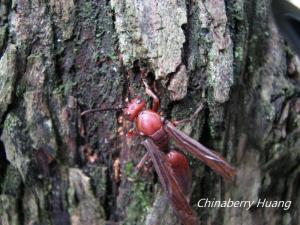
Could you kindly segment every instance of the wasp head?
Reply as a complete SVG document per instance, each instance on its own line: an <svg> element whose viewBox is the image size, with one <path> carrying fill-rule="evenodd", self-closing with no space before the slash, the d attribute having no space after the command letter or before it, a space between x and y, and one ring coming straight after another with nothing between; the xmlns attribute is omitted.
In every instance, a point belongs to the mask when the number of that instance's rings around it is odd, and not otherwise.
<svg viewBox="0 0 300 225"><path fill-rule="evenodd" d="M136 97L138 98L134 98L130 103L128 103L127 107L123 109L124 116L127 120L131 121L135 121L134 120L143 109L145 107L146 103L147 102L139 97Z"/></svg>

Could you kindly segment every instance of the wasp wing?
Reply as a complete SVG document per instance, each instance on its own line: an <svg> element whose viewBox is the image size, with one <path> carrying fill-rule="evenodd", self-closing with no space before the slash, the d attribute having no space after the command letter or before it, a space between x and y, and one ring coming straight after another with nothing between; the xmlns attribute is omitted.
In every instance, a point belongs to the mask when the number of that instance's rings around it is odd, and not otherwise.
<svg viewBox="0 0 300 225"><path fill-rule="evenodd" d="M150 154L153 164L158 175L160 181L169 199L170 200L175 211L185 225L199 225L200 223L198 218L194 210L190 207L186 197L182 189L181 189L173 175L171 167L168 162L165 153L159 150L157 146L150 139L146 139L143 143L146 148Z"/></svg>
<svg viewBox="0 0 300 225"><path fill-rule="evenodd" d="M171 122L165 120L164 129L168 134L169 136L173 138L178 145L182 147L188 151L196 157L203 162L213 170L227 180L231 179L235 176L236 172L234 168L221 156L217 153L209 149L190 137L186 134L175 127Z"/></svg>

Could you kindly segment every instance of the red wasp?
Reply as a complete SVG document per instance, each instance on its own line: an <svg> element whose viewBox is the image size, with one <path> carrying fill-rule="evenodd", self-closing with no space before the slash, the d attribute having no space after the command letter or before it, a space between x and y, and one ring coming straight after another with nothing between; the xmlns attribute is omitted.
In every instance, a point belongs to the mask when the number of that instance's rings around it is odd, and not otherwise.
<svg viewBox="0 0 300 225"><path fill-rule="evenodd" d="M213 170L227 180L232 179L235 175L235 170L224 158L213 151L207 148L175 127L172 122L166 120L157 113L160 103L159 99L152 91L143 78L144 84L146 88L146 93L153 98L153 105L151 109L146 109L146 101L139 97L133 98L123 110L124 118L136 124L136 132L140 135L145 137L146 139L143 143L147 150L147 152L137 166L139 169L145 166L147 162L153 164L162 185L175 211L185 225L196 225L200 224L199 220L195 212L190 206L188 202L188 197L191 187L191 173L188 160L184 155L175 149L171 149L169 145L169 139L172 138L181 147L196 157L203 162ZM89 110L82 113L82 115L87 113L95 110ZM96 111L102 111L101 109Z"/></svg>

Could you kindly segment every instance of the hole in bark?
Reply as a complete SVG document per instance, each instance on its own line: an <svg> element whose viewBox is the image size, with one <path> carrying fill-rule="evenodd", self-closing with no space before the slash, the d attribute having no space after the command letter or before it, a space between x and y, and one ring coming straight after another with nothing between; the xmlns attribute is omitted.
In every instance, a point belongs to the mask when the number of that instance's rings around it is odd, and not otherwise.
<svg viewBox="0 0 300 225"><path fill-rule="evenodd" d="M294 30L295 32L296 37L297 35L297 39L300 39L300 28L299 30L300 26L300 21L298 21L294 19L290 18L289 20L288 18L288 21L291 26Z"/></svg>
<svg viewBox="0 0 300 225"><path fill-rule="evenodd" d="M2 183L2 179L4 178L6 171L8 164L9 166L9 161L7 159L4 145L2 141L0 141L0 183ZM0 191L1 193L1 188Z"/></svg>

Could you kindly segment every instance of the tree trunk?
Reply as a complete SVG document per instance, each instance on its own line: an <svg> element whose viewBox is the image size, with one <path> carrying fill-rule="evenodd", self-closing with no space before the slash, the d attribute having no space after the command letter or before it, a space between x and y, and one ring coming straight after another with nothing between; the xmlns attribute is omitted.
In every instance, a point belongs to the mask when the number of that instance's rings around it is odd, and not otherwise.
<svg viewBox="0 0 300 225"><path fill-rule="evenodd" d="M203 224L234 225L238 224L277 225L299 224L300 219L299 165L300 151L300 62L288 48L279 34L270 16L269 1L230 0L226 1L158 0L149 1L51 0L17 0L13 1L1 0L0 7L0 115L1 121L0 168L0 225L38 224L71 225L125 224L168 225L180 224L154 172L143 177L134 173L134 168L145 152L141 137L129 137L125 134L132 126L122 118L122 112L113 110L80 116L81 111L92 108L118 107L125 104L128 97L140 95L151 102L145 91L139 72L140 65L150 70L147 79L161 99L161 111L164 117L174 120L189 118L202 103L206 107L190 122L178 127L193 138L221 153L238 171L234 182L225 182L208 168L192 156L188 155L193 173L193 188L190 205L196 210ZM205 199L214 200L255 201L291 201L291 208L277 207L253 207L248 210L244 207L197 207L198 200Z"/></svg>

